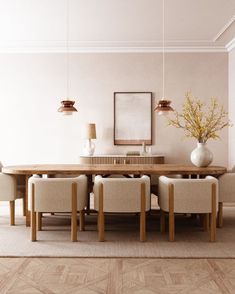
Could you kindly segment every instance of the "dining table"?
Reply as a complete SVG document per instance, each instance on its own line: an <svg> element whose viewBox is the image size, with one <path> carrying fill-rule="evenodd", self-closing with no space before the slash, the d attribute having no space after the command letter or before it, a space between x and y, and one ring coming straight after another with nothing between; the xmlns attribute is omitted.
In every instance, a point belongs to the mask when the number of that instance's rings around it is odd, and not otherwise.
<svg viewBox="0 0 235 294"><path fill-rule="evenodd" d="M219 166L198 167L188 164L31 164L27 165L22 165L6 166L1 169L3 173L16 176L23 175L25 176L25 192L26 214L26 226L30 226L30 212L28 209L28 179L34 175L45 175L52 176L59 175L76 176L83 174L88 176L88 202L87 211L89 211L89 196L92 191L92 175L109 175L113 174L128 175L132 175L136 177L143 175L168 175L179 174L190 177L196 177L198 178L202 176L211 175L217 177L223 174L227 171L227 167Z"/></svg>

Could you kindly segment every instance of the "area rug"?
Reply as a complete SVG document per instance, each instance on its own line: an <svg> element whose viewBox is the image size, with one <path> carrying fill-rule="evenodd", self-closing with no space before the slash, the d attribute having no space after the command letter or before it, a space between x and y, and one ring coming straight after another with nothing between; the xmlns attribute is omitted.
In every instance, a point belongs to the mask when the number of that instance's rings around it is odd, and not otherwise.
<svg viewBox="0 0 235 294"><path fill-rule="evenodd" d="M86 230L82 232L78 232L78 242L74 243L70 242L70 220L69 215L57 214L53 216L48 214L44 215L43 220L43 231L38 232L38 242L30 242L30 229L25 227L25 222L24 218L21 214L21 207L16 207L16 226L9 226L9 219L8 206L1 207L0 224L0 257L129 257L170 258L235 258L235 207L226 207L224 210L224 227L221 229L217 229L217 242L213 243L209 242L209 234L203 231L198 221L190 216L180 216L176 218L176 242L169 243L167 233L161 234L159 230L160 227L159 216L156 211L147 217L147 241L143 243L139 242L139 218L135 215L110 215L106 217L106 221L105 242L98 242L97 221L95 214L86 216Z"/></svg>

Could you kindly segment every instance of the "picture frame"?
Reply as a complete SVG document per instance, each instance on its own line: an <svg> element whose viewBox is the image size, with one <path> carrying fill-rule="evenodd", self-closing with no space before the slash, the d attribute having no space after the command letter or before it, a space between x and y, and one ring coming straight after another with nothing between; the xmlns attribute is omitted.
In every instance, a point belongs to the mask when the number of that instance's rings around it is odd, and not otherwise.
<svg viewBox="0 0 235 294"><path fill-rule="evenodd" d="M145 142L145 145L152 145L152 92L114 92L114 145L141 145Z"/></svg>

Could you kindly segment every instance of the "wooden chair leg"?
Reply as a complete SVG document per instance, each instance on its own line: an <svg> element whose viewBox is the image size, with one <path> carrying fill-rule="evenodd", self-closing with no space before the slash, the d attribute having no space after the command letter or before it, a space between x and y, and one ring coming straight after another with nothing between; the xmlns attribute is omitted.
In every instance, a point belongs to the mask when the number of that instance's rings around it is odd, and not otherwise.
<svg viewBox="0 0 235 294"><path fill-rule="evenodd" d="M98 216L99 220L98 223L98 227L99 241L103 242L104 240L104 219L103 202L103 185L101 182L99 189L99 211Z"/></svg>
<svg viewBox="0 0 235 294"><path fill-rule="evenodd" d="M36 241L37 239L36 224L36 220L35 203L35 184L32 184L32 188L31 203L31 215L30 213L31 217L31 241Z"/></svg>
<svg viewBox="0 0 235 294"><path fill-rule="evenodd" d="M85 213L83 209L81 212L80 210L79 217L79 225L80 231L84 231L85 229Z"/></svg>
<svg viewBox="0 0 235 294"><path fill-rule="evenodd" d="M217 224L219 228L222 228L223 226L223 203L221 202L219 202L218 212L218 216L217 219L218 223Z"/></svg>
<svg viewBox="0 0 235 294"><path fill-rule="evenodd" d="M141 204L140 221L140 241L142 242L146 241L146 201L145 192L146 190L145 183L142 183L141 186Z"/></svg>
<svg viewBox="0 0 235 294"><path fill-rule="evenodd" d="M25 195L22 199L22 204L23 216L26 216L26 202Z"/></svg>
<svg viewBox="0 0 235 294"><path fill-rule="evenodd" d="M37 230L40 231L42 230L42 213L41 212L38 212L36 213L37 219L36 223L37 221Z"/></svg>
<svg viewBox="0 0 235 294"><path fill-rule="evenodd" d="M9 202L10 204L10 224L11 226L15 225L15 202L14 200Z"/></svg>
<svg viewBox="0 0 235 294"><path fill-rule="evenodd" d="M72 183L72 207L71 224L71 240L72 242L76 242L77 240L77 185L76 183Z"/></svg>
<svg viewBox="0 0 235 294"><path fill-rule="evenodd" d="M169 241L174 241L175 237L175 227L174 210L174 188L173 184L170 184L169 187Z"/></svg>
<svg viewBox="0 0 235 294"><path fill-rule="evenodd" d="M165 233L165 212L162 210L160 210L160 231L161 233Z"/></svg>
<svg viewBox="0 0 235 294"><path fill-rule="evenodd" d="M211 206L212 208L211 217L211 222L210 226L211 224L210 240L211 242L215 242L216 240L216 185L214 182L212 185Z"/></svg>

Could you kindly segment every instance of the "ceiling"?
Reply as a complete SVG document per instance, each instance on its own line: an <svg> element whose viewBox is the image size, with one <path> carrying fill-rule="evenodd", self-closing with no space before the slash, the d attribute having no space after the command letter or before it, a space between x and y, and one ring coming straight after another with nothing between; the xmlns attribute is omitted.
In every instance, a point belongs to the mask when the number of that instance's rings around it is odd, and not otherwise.
<svg viewBox="0 0 235 294"><path fill-rule="evenodd" d="M162 0L69 0L69 46L71 51L94 52L157 52L162 50L162 27L163 23L162 10ZM217 51L228 51L235 46L235 0L165 0L165 28L166 50L171 51ZM53 51L62 52L66 50L67 25L67 0L0 0L0 51Z"/></svg>

